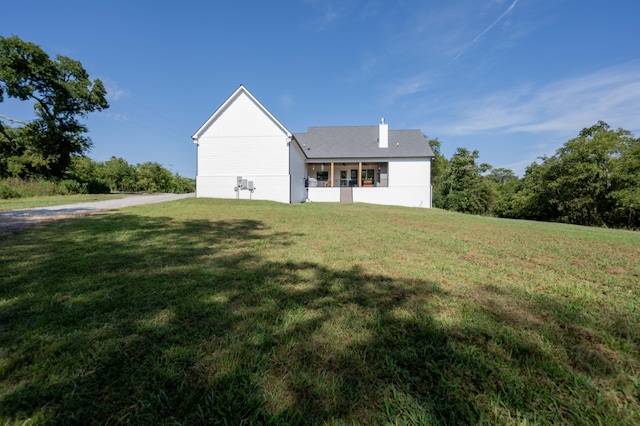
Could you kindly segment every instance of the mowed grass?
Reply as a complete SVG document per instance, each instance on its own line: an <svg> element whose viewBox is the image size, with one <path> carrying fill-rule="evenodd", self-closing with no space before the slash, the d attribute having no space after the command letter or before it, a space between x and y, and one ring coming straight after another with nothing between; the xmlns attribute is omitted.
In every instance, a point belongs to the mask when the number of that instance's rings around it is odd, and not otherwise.
<svg viewBox="0 0 640 426"><path fill-rule="evenodd" d="M43 207L99 201L103 201L128 197L136 195L128 194L76 194L72 195L64 195L42 196L22 198L0 199L0 211L6 211L20 209Z"/></svg>
<svg viewBox="0 0 640 426"><path fill-rule="evenodd" d="M52 224L0 237L0 416L3 424L305 424L640 424L640 234L631 232L469 216L444 211L351 204L310 204L295 205L229 200L186 199L176 202L131 208Z"/></svg>

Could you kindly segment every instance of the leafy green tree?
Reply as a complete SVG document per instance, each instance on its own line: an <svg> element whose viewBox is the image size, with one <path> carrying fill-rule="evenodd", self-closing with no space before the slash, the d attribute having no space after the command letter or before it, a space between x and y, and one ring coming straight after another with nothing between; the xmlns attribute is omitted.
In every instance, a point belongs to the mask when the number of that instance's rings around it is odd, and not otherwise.
<svg viewBox="0 0 640 426"><path fill-rule="evenodd" d="M479 153L476 149L472 152L465 148L458 148L452 157L449 162L449 169L444 181L443 188L443 207L447 209L466 213L477 214L485 214L489 212L496 196L495 192L490 183L481 175L491 169L490 165L485 163L479 164L475 161L479 158Z"/></svg>
<svg viewBox="0 0 640 426"><path fill-rule="evenodd" d="M615 161L613 167L612 186L613 190L609 194L611 200L615 203L615 207L611 213L611 219L618 225L626 227L631 229L640 227L640 139L625 138L621 154Z"/></svg>
<svg viewBox="0 0 640 426"><path fill-rule="evenodd" d="M435 207L444 208L444 182L449 170L449 162L441 153L441 143L437 138L435 139L426 140L434 153L434 157L431 162L431 177L433 200L433 204Z"/></svg>
<svg viewBox="0 0 640 426"><path fill-rule="evenodd" d="M614 206L608 194L612 191L612 183L613 165L616 157L620 156L623 138L629 134L625 131L612 131L606 123L600 121L596 125L582 130L578 137L570 140L556 152L557 160L554 164L557 169L554 178L555 200L560 216L560 220L571 223L600 226L604 224L607 213Z"/></svg>
<svg viewBox="0 0 640 426"><path fill-rule="evenodd" d="M599 121L596 125L582 129L577 137L568 141L551 157L544 157L541 164L533 163L528 169L513 199L511 217L550 221L557 221L590 226L621 226L634 227L638 225L638 212L640 201L637 190L640 180L640 153L639 142L627 131L622 129L612 130L607 123Z"/></svg>
<svg viewBox="0 0 640 426"><path fill-rule="evenodd" d="M172 181L171 192L176 193L188 193L195 192L195 181L196 180L180 176L177 173L173 175Z"/></svg>
<svg viewBox="0 0 640 426"><path fill-rule="evenodd" d="M138 169L133 165L129 164L126 160L112 156L109 160L101 164L100 171L100 175L109 185L112 191L134 192L139 190L138 181Z"/></svg>
<svg viewBox="0 0 640 426"><path fill-rule="evenodd" d="M484 177L492 186L497 195L497 199L491 208L491 214L501 217L510 217L513 201L521 180L516 176L512 170L504 168L494 168Z"/></svg>
<svg viewBox="0 0 640 426"><path fill-rule="evenodd" d="M61 182L70 192L74 192L70 189L74 188L76 192L85 193L110 193L110 187L101 175L100 171L102 164L97 162L86 156L72 156L71 163L65 174L66 179Z"/></svg>
<svg viewBox="0 0 640 426"><path fill-rule="evenodd" d="M18 176L22 167L20 166L16 167L17 160L21 157L23 150L19 141L20 135L16 129L2 126L2 122L0 122L0 178L5 178L11 176Z"/></svg>
<svg viewBox="0 0 640 426"><path fill-rule="evenodd" d="M23 101L30 101L34 103L35 119L9 132L6 126L0 126L0 134L4 143L13 144L11 153L13 167L5 166L5 172L24 177L37 176L61 178L69 166L73 155L83 155L89 148L92 141L85 135L87 128L77 120L94 111L99 111L108 108L105 87L99 79L91 81L87 72L78 61L59 55L53 59L36 44L24 41L16 36L6 38L0 36L0 103L5 96ZM10 162L4 148L0 154L5 155L4 162Z"/></svg>
<svg viewBox="0 0 640 426"><path fill-rule="evenodd" d="M138 186L141 191L156 192L172 192L172 175L170 171L164 168L158 162L147 162L142 164L138 165Z"/></svg>
<svg viewBox="0 0 640 426"><path fill-rule="evenodd" d="M557 205L553 186L554 174L558 171L554 163L558 160L554 157L540 157L541 163L535 162L527 167L524 177L519 183L515 193L509 206L500 212L500 217L505 217L545 221L555 221L558 216Z"/></svg>
<svg viewBox="0 0 640 426"><path fill-rule="evenodd" d="M519 180L512 170L504 168L492 168L486 176L489 181L500 185L504 185L515 182Z"/></svg>

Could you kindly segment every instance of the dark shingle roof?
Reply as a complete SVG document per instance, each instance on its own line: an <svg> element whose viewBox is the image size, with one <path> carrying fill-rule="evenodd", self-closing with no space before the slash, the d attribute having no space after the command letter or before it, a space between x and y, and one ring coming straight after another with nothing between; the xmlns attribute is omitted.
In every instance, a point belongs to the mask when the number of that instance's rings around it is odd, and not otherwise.
<svg viewBox="0 0 640 426"><path fill-rule="evenodd" d="M307 133L297 133L293 135L308 159L343 158L400 158L423 157L433 157L434 155L425 138L420 130L389 130L388 137L388 148L378 148L379 126L335 126L333 127L309 127Z"/></svg>

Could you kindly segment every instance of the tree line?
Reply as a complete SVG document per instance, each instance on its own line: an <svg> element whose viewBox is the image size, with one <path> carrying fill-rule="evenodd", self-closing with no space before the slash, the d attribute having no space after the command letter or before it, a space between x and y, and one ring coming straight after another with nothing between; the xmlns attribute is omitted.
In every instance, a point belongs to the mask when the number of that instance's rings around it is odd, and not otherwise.
<svg viewBox="0 0 640 426"><path fill-rule="evenodd" d="M107 162L95 162L85 155L91 147L91 139L86 135L88 128L78 120L92 112L101 111L109 107L106 97L107 92L102 82L98 79L91 80L80 62L61 55L51 58L39 45L24 41L16 36L6 38L0 36L0 104L6 97L33 103L35 118L28 122L0 113L0 180L0 198L15 197L21 194L10 185L18 180L54 182L63 193L99 193L113 191L178 192L190 192L195 190L195 181L172 173L154 161L132 166L121 158L113 157Z"/></svg>
<svg viewBox="0 0 640 426"><path fill-rule="evenodd" d="M72 181L71 185L78 185L87 192L153 192L176 193L186 193L195 191L195 183L193 179L183 177L176 173L174 174L157 162L147 162L134 165L130 164L124 159L113 156L108 161L97 162L87 157L74 157L66 174L68 180Z"/></svg>
<svg viewBox="0 0 640 426"><path fill-rule="evenodd" d="M73 156L62 178L58 179L45 179L40 176L29 176L25 177L5 176L0 181L0 198L18 198L24 196L64 194L92 194L118 192L151 192L174 193L187 193L195 191L195 181L172 172L156 162L147 162L139 164L130 164L124 159L113 156L107 161L96 161L86 156Z"/></svg>
<svg viewBox="0 0 640 426"><path fill-rule="evenodd" d="M510 169L494 168L488 163L478 163L479 152L459 147L449 160L440 153L441 143L436 138L428 141L435 154L432 164L433 203L435 207L472 214L493 215L498 217L568 223L581 225L636 229L640 228L640 139L623 129L612 130L606 122L600 121L593 126L582 129L576 137L566 142L553 156L540 158L527 168L523 177L519 178Z"/></svg>

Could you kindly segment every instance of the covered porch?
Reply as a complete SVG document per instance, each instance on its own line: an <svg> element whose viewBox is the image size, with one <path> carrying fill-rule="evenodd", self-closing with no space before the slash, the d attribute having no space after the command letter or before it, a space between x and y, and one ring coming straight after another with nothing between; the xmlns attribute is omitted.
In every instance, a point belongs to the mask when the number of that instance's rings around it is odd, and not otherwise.
<svg viewBox="0 0 640 426"><path fill-rule="evenodd" d="M306 163L306 178L305 182L307 187L329 188L340 187L388 187L388 175L389 163L385 162L357 161L359 162L337 161L327 161L329 162Z"/></svg>

